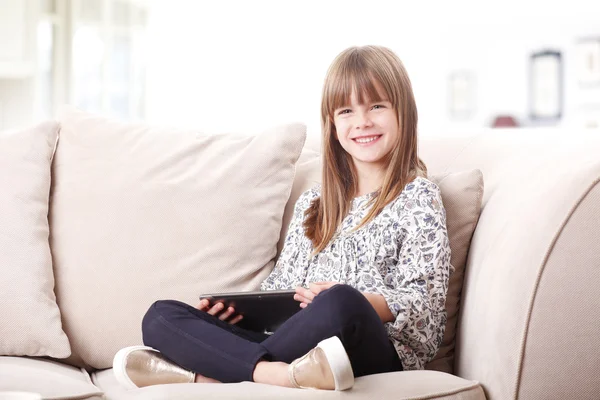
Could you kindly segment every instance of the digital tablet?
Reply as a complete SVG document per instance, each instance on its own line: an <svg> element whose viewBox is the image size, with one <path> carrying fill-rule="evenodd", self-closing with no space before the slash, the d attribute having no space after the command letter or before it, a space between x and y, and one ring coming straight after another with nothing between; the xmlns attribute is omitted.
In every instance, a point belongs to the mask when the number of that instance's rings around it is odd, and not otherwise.
<svg viewBox="0 0 600 400"><path fill-rule="evenodd" d="M200 299L209 299L212 304L218 302L223 302L225 306L230 306L234 308L236 313L243 315L243 319L236 325L242 328L258 332L275 332L278 327L297 312L301 310L300 303L294 299L295 290L275 290L271 291L238 292L222 293L218 293L199 295Z"/></svg>

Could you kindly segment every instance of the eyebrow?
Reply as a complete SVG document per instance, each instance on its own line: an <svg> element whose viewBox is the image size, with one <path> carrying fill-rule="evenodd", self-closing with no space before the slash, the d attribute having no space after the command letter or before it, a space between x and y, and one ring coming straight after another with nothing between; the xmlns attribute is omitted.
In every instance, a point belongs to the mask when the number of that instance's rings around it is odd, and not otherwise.
<svg viewBox="0 0 600 400"><path fill-rule="evenodd" d="M383 98L376 101L369 101L364 103L358 104L361 105L376 104L378 103L387 102L391 103L391 101L385 98ZM340 106L334 109L335 110L347 108L352 106L351 105L349 102L348 104Z"/></svg>

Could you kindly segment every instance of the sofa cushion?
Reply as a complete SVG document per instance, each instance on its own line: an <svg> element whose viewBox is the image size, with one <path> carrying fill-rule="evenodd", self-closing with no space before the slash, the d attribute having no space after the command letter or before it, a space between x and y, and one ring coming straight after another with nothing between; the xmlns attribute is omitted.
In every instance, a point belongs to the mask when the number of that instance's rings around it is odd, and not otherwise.
<svg viewBox="0 0 600 400"><path fill-rule="evenodd" d="M438 185L441 191L443 203L446 211L447 227L451 250L451 264L455 267L455 271L450 277L446 301L447 321L444 337L438 353L426 368L450 373L454 373L454 362L456 335L461 296L468 254L472 238L480 215L484 190L483 175L479 169L431 175L430 179Z"/></svg>
<svg viewBox="0 0 600 400"><path fill-rule="evenodd" d="M97 395L102 395L102 390L92 384L88 373L84 370L53 361L23 357L0 357L0 391L21 391L37 393L41 394L43 399L82 399Z"/></svg>
<svg viewBox="0 0 600 400"><path fill-rule="evenodd" d="M475 170L430 175L429 179L436 183L440 188L447 216L447 226L451 249L451 264L455 267L455 271L450 277L446 306L448 317L445 333L441 347L433 360L425 368L451 373L453 372L454 358L454 352L460 300L467 257L471 240L480 214L483 195L483 177L481 171ZM278 247L280 253L291 218L295 202L304 191L321 182L321 167L322 163L320 154L310 149L305 149L297 163L297 172L289 202L286 206L283 226Z"/></svg>
<svg viewBox="0 0 600 400"><path fill-rule="evenodd" d="M336 399L342 398L361 400L381 399L400 400L404 399L469 400L485 400L483 389L477 382L467 380L445 373L434 371L410 371L376 374L357 378L353 388L343 393L323 390L301 390L248 382L229 384L181 384L159 385L128 391L118 384L111 369L94 372L91 380L105 392L107 400L137 400L188 399L300 399L312 400L319 399Z"/></svg>
<svg viewBox="0 0 600 400"><path fill-rule="evenodd" d="M141 343L141 320L151 304L158 299L176 299L196 306L200 294L217 291L255 290L269 273L274 263L284 207L291 191L297 161L305 139L305 126L298 124L282 126L254 135L225 134L207 135L197 131L170 129L123 123L68 108L61 118L60 138L55 157L53 193L51 204L52 238L58 299L75 356L93 368L111 367L114 354L122 347Z"/></svg>
<svg viewBox="0 0 600 400"><path fill-rule="evenodd" d="M0 325L0 355L17 355L67 357L70 353L69 341L62 329L60 312L55 299L51 254L49 244L48 203L51 180L51 161L57 138L58 126L55 122L47 122L31 128L0 133L0 314L2 318Z"/></svg>
<svg viewBox="0 0 600 400"><path fill-rule="evenodd" d="M295 203L303 192L321 182L321 161L320 154L313 150L305 147L302 152L296 164L296 174L289 200L285 207L281 232L278 245L278 256L282 250L287 232L292 219Z"/></svg>

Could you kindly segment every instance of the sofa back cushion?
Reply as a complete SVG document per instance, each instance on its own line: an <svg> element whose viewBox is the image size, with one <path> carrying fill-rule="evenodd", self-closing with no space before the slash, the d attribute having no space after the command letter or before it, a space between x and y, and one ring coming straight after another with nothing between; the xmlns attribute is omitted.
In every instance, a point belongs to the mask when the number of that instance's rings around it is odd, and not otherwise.
<svg viewBox="0 0 600 400"><path fill-rule="evenodd" d="M196 306L200 294L218 291L255 290L269 273L274 263L284 208L291 191L297 161L305 139L305 126L298 124L286 125L251 136L230 134L206 135L196 131L168 129L123 123L70 109L61 118L60 138L54 161L54 180L51 205L52 237L58 300L63 313L65 329L71 341L74 355L93 368L109 368L115 353L122 347L141 343L141 320L151 304L158 299L176 299Z"/></svg>
<svg viewBox="0 0 600 400"><path fill-rule="evenodd" d="M2 319L0 326L0 355L67 357L70 353L69 341L62 329L60 312L55 299L51 254L49 244L48 203L51 180L51 161L57 138L58 126L55 122L47 122L32 128L0 133L0 315Z"/></svg>
<svg viewBox="0 0 600 400"><path fill-rule="evenodd" d="M462 290L467 260L472 238L480 216L484 191L484 182L482 172L477 169L463 171L440 173L430 175L430 179L440 187L443 202L446 212L447 227L451 250L451 264L455 267L455 271L450 277L446 301L447 321L444 337L438 353L425 368L454 374L455 352L455 347Z"/></svg>
<svg viewBox="0 0 600 400"><path fill-rule="evenodd" d="M448 317L443 341L437 355L425 368L453 373L456 333L463 280L469 246L480 214L484 187L482 172L475 169L450 173L444 172L430 175L429 179L437 184L440 188L447 216L447 226L451 250L451 264L455 267L455 271L450 277L446 306ZM302 192L321 182L321 155L313 149L305 149L297 163L297 172L289 202L286 206L284 217L284 226L281 233L277 251L281 251L289 223L291 219L295 202Z"/></svg>

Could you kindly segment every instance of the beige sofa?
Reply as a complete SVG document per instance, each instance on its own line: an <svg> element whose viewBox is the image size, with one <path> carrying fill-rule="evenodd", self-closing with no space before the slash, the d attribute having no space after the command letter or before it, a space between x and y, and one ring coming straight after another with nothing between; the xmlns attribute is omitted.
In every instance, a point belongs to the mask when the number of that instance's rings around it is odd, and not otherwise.
<svg viewBox="0 0 600 400"><path fill-rule="evenodd" d="M185 133L173 131L168 142L152 128L143 130L76 113L63 120L57 148L50 135L44 145L53 149L51 194L49 201L52 266L60 323L50 319L44 322L44 334L54 329L53 344L23 340L18 349L5 338L0 347L0 390L27 390L41 393L47 399L243 399L247 398L466 399L600 399L599 349L595 342L600 330L600 303L597 294L600 283L600 135L596 132L575 132L567 130L483 130L474 133L421 137L419 150L432 176L479 169L485 180L482 208L468 251L456 338L456 349L449 353L454 364L432 363L429 370L382 374L358 378L352 390L342 393L288 389L246 382L238 384L196 384L155 386L127 392L118 386L108 365L110 357L119 346L140 343L139 334L129 339L127 329L136 332L140 311L123 311L123 319L109 320L141 297L140 308L158 295L145 292L144 286L153 288L152 271L139 270L155 251L167 266L184 252L182 239L195 233L187 230L188 215L174 223L183 234L171 242L164 232L152 232L156 221L138 221L138 235L118 235L130 229L128 215L140 212L128 208L128 198L142 209L195 211L198 192L177 194L178 207L171 209L169 203L155 200L140 205L131 176L171 185L194 184L197 178L164 176L165 160L159 160L153 176L138 168L134 151L162 151L174 142L184 142ZM169 269L169 274L158 275L160 296L191 301L204 289L251 289L266 275L282 245L293 204L301 191L319 180L318 142L310 139L297 160L304 137L281 145L292 152L260 153L285 131L291 137L303 127L289 126L273 136L257 140L231 139L225 147L209 145L209 151L220 156L210 160L211 170L219 169L216 180L232 172L215 166L215 162L264 162L270 178L281 172L280 181L289 181L274 192L267 192L269 205L277 204L277 192L284 195L273 215L251 214L239 227L233 218L222 223L233 232L245 234L256 227L251 218L270 220L263 230L276 230L277 238L263 256L269 261L264 268L248 272L244 285L238 272L218 271L225 283L214 277L206 284L187 270ZM103 273L98 266L108 268L117 255L95 249L106 244L132 249L125 266ZM114 190L128 188L118 204L99 180L111 174L108 160L122 170L111 183ZM176 250L140 247L140 240L157 239ZM236 152L241 148L262 154L248 161ZM258 192L279 186L260 181L250 185ZM178 146L170 161L184 157L190 151ZM123 207L123 214L113 220L110 211ZM179 295L176 286L184 285L190 296ZM113 149L104 145L103 135L116 144ZM58 127L47 124L37 130L54 131ZM125 295L122 287L142 287ZM227 254L206 252L221 261ZM90 215L97 215L96 227L90 227ZM252 177L243 177L235 185L243 185ZM102 162L96 162L90 154L100 154ZM280 161L263 161L269 157L282 157ZM182 170L194 170L191 160ZM242 252L243 243L232 247ZM228 218L228 212L214 218ZM0 162L3 143L0 135ZM201 213L198 218L213 218Z"/></svg>

